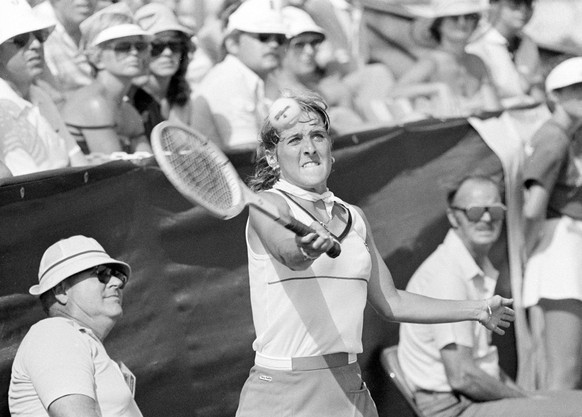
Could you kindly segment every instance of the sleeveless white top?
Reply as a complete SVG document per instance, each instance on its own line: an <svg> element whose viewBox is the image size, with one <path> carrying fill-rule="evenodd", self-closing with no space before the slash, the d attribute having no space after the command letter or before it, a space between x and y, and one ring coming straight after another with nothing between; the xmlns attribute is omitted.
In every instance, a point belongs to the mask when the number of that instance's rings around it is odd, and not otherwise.
<svg viewBox="0 0 582 417"><path fill-rule="evenodd" d="M246 232L249 266L251 304L256 335L253 348L257 353L270 358L287 358L313 356L342 352L357 354L362 352L362 336L363 314L367 297L367 286L371 270L371 258L366 243L366 226L363 219L355 209L342 201L343 205L350 211L353 221L349 232L341 243L342 252L335 260L324 254L314 261L310 267L302 271L293 271L268 254L255 253L250 247L248 233L248 221ZM293 217L306 224L311 224L314 220L295 204L288 202ZM268 192L274 192L289 200L277 190L273 189Z"/></svg>

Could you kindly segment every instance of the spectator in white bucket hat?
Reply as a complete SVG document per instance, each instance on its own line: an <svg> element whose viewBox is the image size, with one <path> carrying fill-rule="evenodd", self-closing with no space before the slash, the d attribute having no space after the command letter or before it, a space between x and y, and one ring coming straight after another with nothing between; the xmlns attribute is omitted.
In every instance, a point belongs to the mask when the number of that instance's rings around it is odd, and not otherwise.
<svg viewBox="0 0 582 417"><path fill-rule="evenodd" d="M134 400L135 378L123 363L114 362L108 355L103 345L104 340L122 315L122 294L131 271L127 263L112 258L95 239L77 235L56 242L46 250L40 262L38 284L31 287L29 292L39 298L48 317L32 326L20 345L13 364L9 392L9 408L12 416L35 416L138 417L142 415Z"/></svg>

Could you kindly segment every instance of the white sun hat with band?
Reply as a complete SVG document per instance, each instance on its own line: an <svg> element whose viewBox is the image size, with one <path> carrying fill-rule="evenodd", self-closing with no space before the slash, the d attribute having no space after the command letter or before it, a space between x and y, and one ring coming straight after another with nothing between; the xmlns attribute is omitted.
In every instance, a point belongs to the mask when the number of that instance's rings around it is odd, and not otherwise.
<svg viewBox="0 0 582 417"><path fill-rule="evenodd" d="M34 285L28 290L31 295L38 296L53 288L64 280L80 272L102 264L115 265L129 278L131 272L131 268L127 263L111 258L100 244L94 239L80 235L76 235L68 238L60 240L46 249L41 260L39 270L39 284Z"/></svg>
<svg viewBox="0 0 582 417"><path fill-rule="evenodd" d="M121 2L115 3L100 10L87 18L80 24L80 28L82 35L82 43L84 48L92 47L111 40L133 36L141 36L149 41L154 37L135 22L134 16L126 3Z"/></svg>
<svg viewBox="0 0 582 417"><path fill-rule="evenodd" d="M33 32L40 30L51 30L55 27L55 22L50 20L44 19L34 14L30 6L26 0L0 0L0 44L18 35L26 33Z"/></svg>

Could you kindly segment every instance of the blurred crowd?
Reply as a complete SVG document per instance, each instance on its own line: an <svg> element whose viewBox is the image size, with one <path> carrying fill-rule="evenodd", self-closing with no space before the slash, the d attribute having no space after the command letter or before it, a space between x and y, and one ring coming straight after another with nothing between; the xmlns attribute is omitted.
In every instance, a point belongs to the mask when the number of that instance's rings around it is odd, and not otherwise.
<svg viewBox="0 0 582 417"><path fill-rule="evenodd" d="M251 150L257 147L259 129L270 103L287 90L306 90L318 92L327 101L335 135L378 126L400 124L421 119L460 117L545 102L545 96L538 47L522 30L533 14L534 0L434 0L412 7L411 37L422 52L404 72L399 62L371 58L365 11L360 1L334 0L10 0L0 4L0 160L4 176L26 174L48 169L99 163L116 157L135 158L151 155L150 136L153 127L164 119L182 123L206 135L227 151Z"/></svg>

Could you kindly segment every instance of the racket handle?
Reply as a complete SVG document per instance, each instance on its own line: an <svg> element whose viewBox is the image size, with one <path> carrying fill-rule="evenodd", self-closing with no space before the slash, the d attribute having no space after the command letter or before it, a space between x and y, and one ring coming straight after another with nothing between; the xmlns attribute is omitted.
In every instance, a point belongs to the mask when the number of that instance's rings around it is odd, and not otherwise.
<svg viewBox="0 0 582 417"><path fill-rule="evenodd" d="M300 222L293 218L290 218L288 223L285 224L285 227L293 232L299 236L304 236L310 233L316 232L310 227ZM334 241L333 246L326 253L329 257L334 258L338 257L341 252L341 246L339 241L334 237L332 237Z"/></svg>

